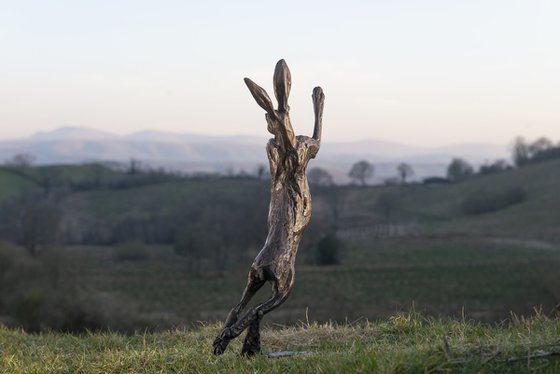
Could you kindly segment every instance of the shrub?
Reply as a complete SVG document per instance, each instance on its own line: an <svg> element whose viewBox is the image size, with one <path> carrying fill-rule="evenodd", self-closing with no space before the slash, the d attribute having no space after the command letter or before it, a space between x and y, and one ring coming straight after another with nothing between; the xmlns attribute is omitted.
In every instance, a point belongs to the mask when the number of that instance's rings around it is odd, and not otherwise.
<svg viewBox="0 0 560 374"><path fill-rule="evenodd" d="M330 232L321 238L318 243L315 249L315 253L316 263L319 265L335 265L340 263L340 258L339 254L340 247L340 243L334 232Z"/></svg>
<svg viewBox="0 0 560 374"><path fill-rule="evenodd" d="M478 192L464 199L461 205L464 213L470 215L474 215L487 213L500 210L508 207L512 205L520 203L526 200L527 196L526 192L523 188L516 186L507 189L503 191L484 191Z"/></svg>
<svg viewBox="0 0 560 374"><path fill-rule="evenodd" d="M138 239L131 239L116 246L113 250L113 254L115 259L119 261L140 261L148 259L150 255L149 251L145 243Z"/></svg>
<svg viewBox="0 0 560 374"><path fill-rule="evenodd" d="M438 185L449 184L450 182L450 180L446 178L434 176L435 177L427 177L422 180L422 184L427 185Z"/></svg>
<svg viewBox="0 0 560 374"><path fill-rule="evenodd" d="M516 187L512 187L505 191L504 196L505 202L509 205L520 203L526 200L527 198L527 194L525 190L521 187L517 186Z"/></svg>
<svg viewBox="0 0 560 374"><path fill-rule="evenodd" d="M38 332L41 328L41 323L45 301L44 295L37 291L29 291L18 300L15 311L15 317L28 332Z"/></svg>
<svg viewBox="0 0 560 374"><path fill-rule="evenodd" d="M401 204L401 198L400 194L396 191L388 190L380 194L375 202L374 207L375 209L383 214L386 220L390 219L393 212L399 208Z"/></svg>
<svg viewBox="0 0 560 374"><path fill-rule="evenodd" d="M56 316L56 318L52 318L51 324L48 328L55 328L60 331L75 333L82 333L88 331L100 331L107 330L123 332L131 332L140 327L145 328L154 326L148 321L142 319L142 316L134 302L125 298L90 290L74 290L68 293L55 295L58 299L56 304L50 312L52 316Z"/></svg>
<svg viewBox="0 0 560 374"><path fill-rule="evenodd" d="M490 174L500 173L511 169L512 167L504 160L497 160L492 163L487 163L483 165L480 166L479 170L479 174L483 175Z"/></svg>

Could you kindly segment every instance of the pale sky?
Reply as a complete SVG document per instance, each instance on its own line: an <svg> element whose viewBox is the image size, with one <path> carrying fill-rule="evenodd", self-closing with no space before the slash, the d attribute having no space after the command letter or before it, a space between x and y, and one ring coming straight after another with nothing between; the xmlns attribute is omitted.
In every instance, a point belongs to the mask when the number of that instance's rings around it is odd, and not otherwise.
<svg viewBox="0 0 560 374"><path fill-rule="evenodd" d="M560 1L427 0L343 1L146 1L142 0L82 1L14 1L0 1L0 139L21 137L63 126L82 126L123 134L147 129L192 133L267 135L263 112L252 99L242 79L249 76L272 95L272 73L277 59L285 58L291 70L293 83L290 97L293 123L297 133L311 134L313 121L310 95L313 87L320 84L325 91L324 141L353 140L371 138L421 146L468 142L508 143L518 134L530 139L543 135L560 141Z"/></svg>

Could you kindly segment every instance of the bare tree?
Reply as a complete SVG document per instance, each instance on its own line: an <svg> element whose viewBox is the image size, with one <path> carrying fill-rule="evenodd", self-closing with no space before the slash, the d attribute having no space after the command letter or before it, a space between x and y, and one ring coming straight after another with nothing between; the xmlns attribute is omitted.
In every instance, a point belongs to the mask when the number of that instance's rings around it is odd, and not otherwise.
<svg viewBox="0 0 560 374"><path fill-rule="evenodd" d="M406 183L407 178L414 175L414 171L412 167L409 164L405 163L401 163L397 166L397 170L402 184Z"/></svg>
<svg viewBox="0 0 560 374"><path fill-rule="evenodd" d="M528 149L531 156L533 156L540 152L541 152L545 151L554 147L554 143L549 139L545 137L540 137L528 146Z"/></svg>
<svg viewBox="0 0 560 374"><path fill-rule="evenodd" d="M531 163L540 162L548 160L560 158L560 144L556 145L549 139L545 137L541 137L531 143L527 143L522 137L517 137L514 142L513 151L513 160L518 167Z"/></svg>
<svg viewBox="0 0 560 374"><path fill-rule="evenodd" d="M514 163L518 167L525 165L528 161L530 157L529 150L529 146L526 142L524 138L519 136L514 140L514 144L512 148L512 155Z"/></svg>
<svg viewBox="0 0 560 374"><path fill-rule="evenodd" d="M313 185L326 187L331 186L334 184L332 175L322 168L314 167L309 170L307 174L308 174L308 180L310 185Z"/></svg>
<svg viewBox="0 0 560 374"><path fill-rule="evenodd" d="M126 172L131 175L135 175L145 170L146 168L144 164L139 160L132 158L131 158L128 163Z"/></svg>
<svg viewBox="0 0 560 374"><path fill-rule="evenodd" d="M373 176L374 171L374 167L368 161L362 160L355 163L352 167L348 175L353 180L358 183L362 186L365 186L367 181Z"/></svg>
<svg viewBox="0 0 560 374"><path fill-rule="evenodd" d="M466 161L460 158L454 158L451 162L447 169L447 176L450 181L456 182L464 180L470 177L474 174L474 170L472 166Z"/></svg>
<svg viewBox="0 0 560 374"><path fill-rule="evenodd" d="M266 169L265 165L261 164L259 164L256 169L256 175L258 180L264 179L265 174L266 170Z"/></svg>
<svg viewBox="0 0 560 374"><path fill-rule="evenodd" d="M33 155L28 153L21 153L15 155L11 158L6 161L7 166L8 165L22 167L26 167L31 166L35 163L36 159L37 158Z"/></svg>

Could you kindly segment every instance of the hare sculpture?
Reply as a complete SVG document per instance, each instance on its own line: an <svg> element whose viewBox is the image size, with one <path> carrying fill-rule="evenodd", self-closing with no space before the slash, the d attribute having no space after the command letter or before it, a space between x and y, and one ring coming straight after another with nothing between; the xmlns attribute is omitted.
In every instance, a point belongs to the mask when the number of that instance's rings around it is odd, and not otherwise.
<svg viewBox="0 0 560 374"><path fill-rule="evenodd" d="M274 109L273 104L266 91L246 77L245 82L257 103L266 113L267 130L275 137L269 140L266 149L269 161L271 180L271 197L268 216L268 234L263 247L254 260L248 274L248 281L240 301L229 313L222 329L212 344L215 355L223 353L230 341L249 328L243 345L242 354L251 355L260 352L260 322L263 316L281 305L287 298L294 285L295 261L297 252L304 230L308 224L311 216L311 198L306 174L306 170L309 160L315 157L320 149L324 95L321 87L315 87L312 96L315 117L313 137L295 135L290 121L288 99L291 86L291 75L285 60L280 60L276 65L273 78L274 91L279 107ZM268 300L242 313L253 296L268 281L272 287L272 294Z"/></svg>

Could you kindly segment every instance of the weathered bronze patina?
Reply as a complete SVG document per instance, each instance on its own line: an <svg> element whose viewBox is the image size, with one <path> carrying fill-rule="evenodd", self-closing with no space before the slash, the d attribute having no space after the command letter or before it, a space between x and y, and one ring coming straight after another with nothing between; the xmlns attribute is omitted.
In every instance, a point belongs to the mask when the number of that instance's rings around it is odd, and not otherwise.
<svg viewBox="0 0 560 374"><path fill-rule="evenodd" d="M273 81L275 95L278 102L278 110L274 109L272 102L265 90L246 77L245 82L258 105L265 110L268 131L275 136L268 143L266 148L270 166L271 184L271 198L268 219L268 235L264 246L252 263L248 276L248 282L240 301L230 312L221 331L213 343L214 354L222 354L230 341L240 335L245 329L249 328L242 350L243 354L251 355L260 352L260 322L263 316L279 306L285 301L294 285L295 261L298 248L304 230L310 220L311 212L311 198L306 173L306 168L309 160L315 157L320 149L324 95L321 87L315 87L312 95L315 117L313 137L295 136L290 120L289 113L288 98L291 86L291 76L287 65L283 59L276 64ZM272 285L272 295L267 301L252 308L241 317L241 313L253 296L268 280Z"/></svg>

